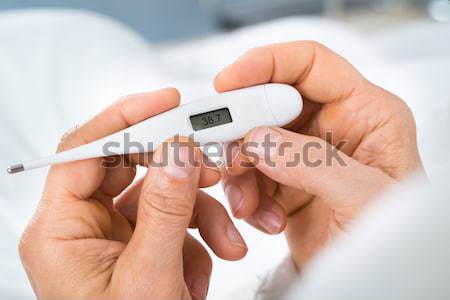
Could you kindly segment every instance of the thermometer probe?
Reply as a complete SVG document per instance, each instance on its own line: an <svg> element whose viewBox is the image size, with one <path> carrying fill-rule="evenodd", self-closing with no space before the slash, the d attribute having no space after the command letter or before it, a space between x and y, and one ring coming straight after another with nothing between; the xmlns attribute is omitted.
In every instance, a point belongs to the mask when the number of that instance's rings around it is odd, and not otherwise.
<svg viewBox="0 0 450 300"><path fill-rule="evenodd" d="M11 174L51 165L86 159L116 155L153 152L157 147L167 139L176 135L187 136L192 136L193 140L201 145L212 142L219 143L225 143L240 139L250 130L259 126L285 126L299 116L303 107L302 97L295 88L284 84L266 84L236 90L219 94L199 100L190 102L152 117L125 129L95 141L67 151L26 163L16 164L8 168L7 172ZM139 143L142 147L125 147L125 138L135 145ZM107 144L110 150L104 150Z"/></svg>

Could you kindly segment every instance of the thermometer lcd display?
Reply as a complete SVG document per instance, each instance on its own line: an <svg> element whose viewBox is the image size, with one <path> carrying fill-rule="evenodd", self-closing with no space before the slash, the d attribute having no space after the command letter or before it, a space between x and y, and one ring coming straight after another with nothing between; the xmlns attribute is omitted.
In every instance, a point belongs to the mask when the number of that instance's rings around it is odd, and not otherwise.
<svg viewBox="0 0 450 300"><path fill-rule="evenodd" d="M216 110L212 111L191 116L190 115L190 119L193 129L197 131L230 123L232 122L232 118L230 112L228 108L223 108Z"/></svg>

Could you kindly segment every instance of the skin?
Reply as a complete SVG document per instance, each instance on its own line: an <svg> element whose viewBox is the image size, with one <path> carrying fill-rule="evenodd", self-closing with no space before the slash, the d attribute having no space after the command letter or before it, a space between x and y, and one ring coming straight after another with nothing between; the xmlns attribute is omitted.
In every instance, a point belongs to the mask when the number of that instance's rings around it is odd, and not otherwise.
<svg viewBox="0 0 450 300"><path fill-rule="evenodd" d="M19 249L22 261L38 299L202 299L206 297L212 266L211 259L205 248L187 232L187 227L198 228L206 243L219 256L228 260L241 259L246 253L247 247L224 209L217 201L197 189L215 184L221 179L217 170L208 169L202 164L190 164L189 159L180 154L179 159L187 164L179 167L173 162L174 156L169 154L168 167L149 167L146 176L135 185L130 186L135 176L136 164L142 161L161 161L162 153L161 147L151 156L144 159L133 156L125 158L131 163L131 167L102 168L102 159L93 159L54 166L50 169L41 201L35 214L22 237ZM57 151L63 151L95 140L141 121L156 114L175 107L179 104L179 93L173 88L125 97L85 124L64 136ZM200 150L186 145L190 149L195 163L201 161Z"/></svg>
<svg viewBox="0 0 450 300"><path fill-rule="evenodd" d="M284 83L294 86L304 97L304 109L301 115L284 129L261 127L251 131L234 151L230 164L223 173L223 185L235 217L244 219L253 226L269 234L276 234L285 230L293 259L298 269L302 269L322 247L345 230L354 218L376 195L415 172L424 173L417 147L415 122L410 110L401 99L366 80L359 72L344 59L324 46L315 42L301 41L259 47L249 51L219 73L215 79L216 91L222 92L265 83ZM270 157L276 166L271 166L265 160L261 144L263 135L268 135L277 142L276 147L285 142L293 143L291 148L283 150L285 155L280 155L279 148L275 149ZM294 167L286 167L286 161L291 161L295 153L304 153L304 146L313 143L318 147L309 148L308 157L311 162L322 161L314 167L302 162ZM335 163L331 165L326 165L326 148L328 142L337 147L345 166ZM259 146L251 149L260 159L256 162L253 156L245 152L242 145L248 142L258 142ZM327 132L332 134L332 140L327 141ZM253 163L253 167L248 168L248 162Z"/></svg>
<svg viewBox="0 0 450 300"><path fill-rule="evenodd" d="M219 92L270 82L288 83L299 90L305 101L303 114L285 129L260 127L251 131L241 143L261 141L268 134L277 147L269 156L276 166L269 165L266 160L250 157L240 148L232 154L232 166L222 171L223 182L234 216L244 219L257 228L271 234L281 233L286 228L286 235L295 264L300 269L331 239L342 233L360 211L378 194L414 172L424 172L417 149L415 126L412 114L401 99L367 81L350 64L327 48L314 42L293 42L252 49L216 76L215 85ZM187 233L187 228L198 228L202 237L215 254L224 259L235 260L245 256L247 247L224 209L217 201L197 188L213 185L220 180L220 174L202 164L191 165L187 157L179 156L185 167L177 167L169 154L169 166L160 168L147 165L150 160L160 161L163 153L161 147L153 155L121 157L132 167L104 168L101 159L93 159L55 166L50 169L41 201L35 215L23 235L19 248L21 258L35 292L39 299L202 299L206 297L212 265L210 257L202 245ZM106 136L178 105L180 96L174 88L149 93L127 96L82 126L64 136L57 151L64 151ZM322 163L313 167L301 161L296 167L287 167L285 163L312 142L321 147L310 149L309 158ZM325 163L327 143L339 147L338 153L345 165ZM133 183L136 165L149 166L146 177ZM203 157L199 150L190 146L196 163ZM283 142L291 142L293 146L284 150L284 156L278 151ZM263 159L265 154L260 146L251 150ZM251 162L254 166L243 168L241 162ZM334 139L326 141L326 132L331 132Z"/></svg>

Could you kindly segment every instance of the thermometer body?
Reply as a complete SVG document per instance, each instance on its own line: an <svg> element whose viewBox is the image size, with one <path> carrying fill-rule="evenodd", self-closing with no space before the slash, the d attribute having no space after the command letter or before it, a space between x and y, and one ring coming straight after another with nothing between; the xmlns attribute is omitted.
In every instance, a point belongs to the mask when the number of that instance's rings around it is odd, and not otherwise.
<svg viewBox="0 0 450 300"><path fill-rule="evenodd" d="M223 93L199 100L190 102L168 111L152 117L130 127L88 144L28 163L14 165L8 169L9 174L44 166L91 158L145 152L152 152L167 139L176 135L185 136L191 136L193 140L201 145L208 143L226 143L242 138L248 131L257 126L285 126L301 114L303 104L302 99L298 91L289 85L279 84L266 84ZM130 142L134 145L140 144L140 147L131 147ZM129 143L125 143L126 139Z"/></svg>

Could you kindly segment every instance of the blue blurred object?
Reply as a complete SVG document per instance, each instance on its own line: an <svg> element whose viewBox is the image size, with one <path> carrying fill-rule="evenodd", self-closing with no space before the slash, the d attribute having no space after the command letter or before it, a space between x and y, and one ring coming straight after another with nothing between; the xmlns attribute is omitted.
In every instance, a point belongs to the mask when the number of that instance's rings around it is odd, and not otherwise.
<svg viewBox="0 0 450 300"><path fill-rule="evenodd" d="M200 0L200 3L211 13L218 24L225 28L231 29L250 24L286 16L314 14L326 14L329 16L339 16L346 12L356 8L362 8L377 9L382 8L386 10L390 10L395 8L400 10L408 6L416 5L420 5L428 2L430 0L275 0Z"/></svg>
<svg viewBox="0 0 450 300"><path fill-rule="evenodd" d="M149 41L165 41L179 39L187 39L192 37L204 35L215 31L215 24L207 13L204 12L199 4L197 0L135 0L131 1L115 0L5 0L0 0L0 10L11 9L55 7L56 8L66 8L83 9L103 14L112 17L129 25L134 28L146 37Z"/></svg>
<svg viewBox="0 0 450 300"><path fill-rule="evenodd" d="M215 32L221 29L234 29L246 25L286 16L325 13L329 15L338 15L349 9L362 6L371 7L389 7L393 5L410 5L425 4L432 0L135 0L131 1L117 0L0 0L0 10L28 8L45 8L49 7L83 9L103 14L112 17L129 25L139 32L150 41L155 42L182 40L205 35Z"/></svg>
<svg viewBox="0 0 450 300"><path fill-rule="evenodd" d="M226 28L235 28L241 26L266 20L273 19L285 16L289 16L303 14L317 14L323 12L325 0L279 0L275 1L271 0L200 0L203 6L207 8L212 14L220 25Z"/></svg>

